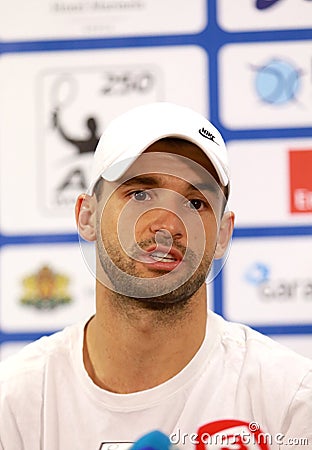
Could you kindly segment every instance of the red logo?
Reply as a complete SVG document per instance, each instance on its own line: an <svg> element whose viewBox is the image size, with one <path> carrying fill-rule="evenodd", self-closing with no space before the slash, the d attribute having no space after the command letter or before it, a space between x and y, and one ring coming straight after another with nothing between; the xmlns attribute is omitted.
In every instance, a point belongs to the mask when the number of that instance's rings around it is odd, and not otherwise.
<svg viewBox="0 0 312 450"><path fill-rule="evenodd" d="M198 433L198 437L196 446L196 450L206 450L218 448L220 450L248 450L251 445L259 450L269 450L268 439L269 435L262 432L257 422L246 422L238 420L220 420L206 424L199 428Z"/></svg>
<svg viewBox="0 0 312 450"><path fill-rule="evenodd" d="M290 213L312 213L312 150L289 150L289 163L290 185Z"/></svg>

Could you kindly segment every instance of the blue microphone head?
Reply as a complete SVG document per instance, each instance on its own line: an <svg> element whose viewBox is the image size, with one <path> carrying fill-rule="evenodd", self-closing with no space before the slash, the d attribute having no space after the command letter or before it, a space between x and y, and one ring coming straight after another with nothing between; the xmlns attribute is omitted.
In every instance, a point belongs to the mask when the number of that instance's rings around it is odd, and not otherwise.
<svg viewBox="0 0 312 450"><path fill-rule="evenodd" d="M172 444L168 436L161 432L157 430L155 430L143 436L134 443L130 450L171 450Z"/></svg>

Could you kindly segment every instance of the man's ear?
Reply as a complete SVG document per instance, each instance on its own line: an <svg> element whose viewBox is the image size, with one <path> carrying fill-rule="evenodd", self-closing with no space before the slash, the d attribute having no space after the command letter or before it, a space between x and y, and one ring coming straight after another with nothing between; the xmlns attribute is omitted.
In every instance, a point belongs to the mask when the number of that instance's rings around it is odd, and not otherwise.
<svg viewBox="0 0 312 450"><path fill-rule="evenodd" d="M219 259L223 257L227 249L232 236L234 225L234 221L235 217L233 212L228 211L223 214L220 225L218 238L216 248L215 255L215 259Z"/></svg>
<svg viewBox="0 0 312 450"><path fill-rule="evenodd" d="M77 199L75 207L75 214L78 231L82 238L88 241L94 241L96 238L96 201L94 196L92 197L86 194L81 194Z"/></svg>

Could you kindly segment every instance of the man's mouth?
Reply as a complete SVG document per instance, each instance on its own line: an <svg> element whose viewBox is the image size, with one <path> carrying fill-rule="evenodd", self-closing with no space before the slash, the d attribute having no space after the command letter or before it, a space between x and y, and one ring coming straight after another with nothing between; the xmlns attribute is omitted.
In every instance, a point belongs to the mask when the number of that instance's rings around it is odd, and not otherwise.
<svg viewBox="0 0 312 450"><path fill-rule="evenodd" d="M140 261L144 263L151 269L155 269L167 271L170 271L174 269L182 262L183 258L183 254L177 249L173 247L167 247L160 245L155 246L145 249L144 253L140 259Z"/></svg>
<svg viewBox="0 0 312 450"><path fill-rule="evenodd" d="M161 261L166 262L170 261L174 261L178 260L172 255L167 253L164 253L160 251L156 251L150 254L151 258L152 258L156 261Z"/></svg>

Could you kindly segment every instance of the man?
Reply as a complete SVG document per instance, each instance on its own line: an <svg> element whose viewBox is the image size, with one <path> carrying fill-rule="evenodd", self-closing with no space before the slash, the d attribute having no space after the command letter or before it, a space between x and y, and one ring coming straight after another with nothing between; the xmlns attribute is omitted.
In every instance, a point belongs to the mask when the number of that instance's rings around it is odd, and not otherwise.
<svg viewBox="0 0 312 450"><path fill-rule="evenodd" d="M229 323L207 309L206 279L214 259L224 256L232 235L234 214L225 207L230 187L226 148L219 132L202 116L187 108L167 103L157 103L136 108L114 120L103 134L96 150L89 192L78 198L76 208L77 225L82 239L96 243L96 314L86 322L71 326L53 336L37 341L3 363L0 372L0 447L7 450L104 449L126 449L142 435L158 428L181 448L248 449L280 449L299 448L297 438L307 448L312 445L312 362L294 353L243 325Z"/></svg>

